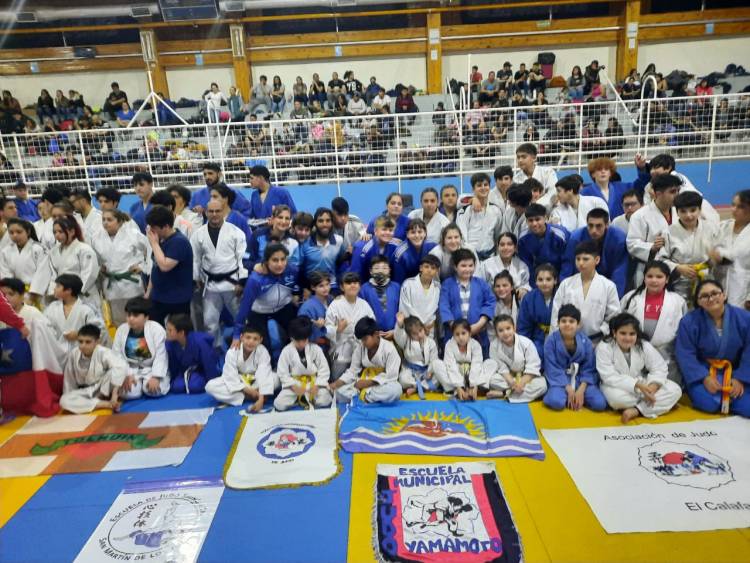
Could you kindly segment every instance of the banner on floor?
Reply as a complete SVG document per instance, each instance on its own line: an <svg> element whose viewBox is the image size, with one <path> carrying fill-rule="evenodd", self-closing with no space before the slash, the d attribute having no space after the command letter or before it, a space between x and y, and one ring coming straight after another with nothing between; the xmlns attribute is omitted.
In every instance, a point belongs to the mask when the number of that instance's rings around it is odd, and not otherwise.
<svg viewBox="0 0 750 563"><path fill-rule="evenodd" d="M336 436L337 410L333 408L306 410L297 410L256 415L244 418L227 461L224 478L228 487L238 489L248 489L320 484L334 478L340 470L337 452Z"/></svg>
<svg viewBox="0 0 750 563"><path fill-rule="evenodd" d="M107 415L66 415L49 418L32 418L0 447L0 477L11 477L139 469L181 464L212 413L212 408L140 413L126 413Z"/></svg>
<svg viewBox="0 0 750 563"><path fill-rule="evenodd" d="M543 435L558 456L607 533L674 531L693 531L750 527L750 420L731 417L717 420L699 420L682 423L566 430L542 430Z"/></svg>
<svg viewBox="0 0 750 563"><path fill-rule="evenodd" d="M191 563L196 561L215 514L224 489L221 478L137 483L129 484L115 500L75 560L76 563L120 561L135 561Z"/></svg>
<svg viewBox="0 0 750 563"><path fill-rule="evenodd" d="M417 562L458 561L465 563L485 563L492 562L515 563L522 561L522 551L519 537L492 463L482 462L432 465L377 465L375 524L375 550L379 561L404 563Z"/></svg>
<svg viewBox="0 0 750 563"><path fill-rule="evenodd" d="M356 402L350 405L342 417L339 436L342 447L347 451L355 453L392 453L455 456L496 457L527 456L540 460L544 459L544 453L530 412L527 404L511 404L501 401L488 400L470 403L462 403L455 401L408 401L387 405Z"/></svg>

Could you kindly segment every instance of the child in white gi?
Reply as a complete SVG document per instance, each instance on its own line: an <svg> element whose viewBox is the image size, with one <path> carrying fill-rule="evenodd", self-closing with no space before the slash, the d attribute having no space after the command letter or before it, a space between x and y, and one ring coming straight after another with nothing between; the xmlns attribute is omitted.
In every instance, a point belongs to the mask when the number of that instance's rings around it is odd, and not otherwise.
<svg viewBox="0 0 750 563"><path fill-rule="evenodd" d="M533 341L516 333L514 319L509 315L503 314L495 317L492 324L496 337L490 345L490 358L483 363L484 380L481 386L487 391L487 398L507 398L511 403L530 402L544 395L547 389L545 378L541 374L541 362Z"/></svg>
<svg viewBox="0 0 750 563"><path fill-rule="evenodd" d="M127 321L117 328L112 350L128 363L128 373L122 386L123 398L127 400L140 398L144 395L151 397L159 397L168 393L170 388L170 379L168 371L168 360L165 343L166 339L165 329L159 324L148 319L152 303L143 297L136 297L128 301L125 307Z"/></svg>
<svg viewBox="0 0 750 563"><path fill-rule="evenodd" d="M77 414L85 414L97 409L110 409L114 412L120 411L120 390L127 374L127 363L110 350L100 344L101 331L96 325L86 324L79 329L77 337L78 345L68 356L64 368L63 394L60 399L61 409Z"/></svg>
<svg viewBox="0 0 750 563"><path fill-rule="evenodd" d="M358 345L354 332L354 328L358 321L365 317L376 318L368 302L358 296L361 287L359 275L355 272L347 272L342 278L341 286L344 297L333 300L326 311L326 331L330 342L333 361L332 376L334 380L338 379L351 364L354 350Z"/></svg>
<svg viewBox="0 0 750 563"><path fill-rule="evenodd" d="M376 321L369 317L364 317L357 322L354 329L354 335L359 342L353 352L351 365L339 379L330 384L330 390L336 393L337 402L349 402L358 392L366 402L377 402L386 403L398 401L402 391L398 378L401 365L400 357L395 347L392 343L381 337Z"/></svg>
<svg viewBox="0 0 750 563"><path fill-rule="evenodd" d="M443 389L448 393L454 393L460 401L477 400L478 387L482 379L482 366L483 358L481 344L475 339L471 337L471 327L466 319L457 319L452 324L452 338L446 343L443 361L437 360L435 367L435 374Z"/></svg>
<svg viewBox="0 0 750 563"><path fill-rule="evenodd" d="M404 280L401 288L399 306L399 311L406 317L416 317L424 324L427 334L434 334L440 295L440 287L439 274L441 265L440 261L436 256L429 254L421 258L419 268L419 275Z"/></svg>
<svg viewBox="0 0 750 563"><path fill-rule="evenodd" d="M291 342L285 346L281 352L277 366L277 374L282 388L274 402L274 408L278 411L283 411L292 407L297 403L304 407L312 406L317 408L330 406L333 398L328 386L330 369L322 349L317 344L309 342L314 328L312 322L308 317L297 317L289 323L288 331Z"/></svg>
<svg viewBox="0 0 750 563"><path fill-rule="evenodd" d="M239 347L229 349L226 354L225 361L221 377L209 380L206 384L205 391L219 402L235 406L241 405L246 398L255 402L248 408L248 412L259 412L263 409L266 398L273 395L274 391L278 386L278 380L272 370L270 354L262 343L262 333L258 328L251 326L244 326L241 332Z"/></svg>
<svg viewBox="0 0 750 563"><path fill-rule="evenodd" d="M78 329L86 324L94 324L104 330L104 322L94 310L79 298L83 285L81 280L76 274L62 274L56 278L54 290L55 301L49 304L44 311L45 317L49 320L57 338L67 352L71 352L76 346Z"/></svg>
<svg viewBox="0 0 750 563"><path fill-rule="evenodd" d="M437 378L434 378L434 366L438 359L438 351L436 341L427 334L426 328L420 319L414 316L407 317L400 311L397 315L397 323L394 334L394 340L401 351L404 359L399 376L399 380L405 392L408 396L418 392L420 398L424 398L424 390L435 391L438 385Z"/></svg>
<svg viewBox="0 0 750 563"><path fill-rule="evenodd" d="M610 320L610 337L598 346L596 352L596 364L600 379L600 389L611 408L622 411L621 421L626 423L642 415L647 418L655 418L671 410L680 398L682 393L679 385L667 378L668 370L667 365L661 355L648 341L644 340L639 321L630 313L621 313Z"/></svg>

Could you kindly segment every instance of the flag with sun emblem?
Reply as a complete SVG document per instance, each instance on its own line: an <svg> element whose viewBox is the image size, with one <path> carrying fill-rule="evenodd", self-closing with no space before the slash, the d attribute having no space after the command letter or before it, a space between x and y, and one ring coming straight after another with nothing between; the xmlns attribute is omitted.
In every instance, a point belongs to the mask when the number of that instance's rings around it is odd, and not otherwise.
<svg viewBox="0 0 750 563"><path fill-rule="evenodd" d="M525 456L540 460L544 459L544 453L528 406L524 404L513 404L497 401L481 401L473 403L460 403L456 401L404 401L391 405L355 403L350 405L341 420L339 437L342 447L347 451L355 453L378 453L421 454L453 456L504 457Z"/></svg>
<svg viewBox="0 0 750 563"><path fill-rule="evenodd" d="M336 434L337 410L333 407L310 410L296 410L255 415L247 417L243 420L228 458L224 479L226 486L236 489L268 488L323 483L335 477L340 469L337 453Z"/></svg>

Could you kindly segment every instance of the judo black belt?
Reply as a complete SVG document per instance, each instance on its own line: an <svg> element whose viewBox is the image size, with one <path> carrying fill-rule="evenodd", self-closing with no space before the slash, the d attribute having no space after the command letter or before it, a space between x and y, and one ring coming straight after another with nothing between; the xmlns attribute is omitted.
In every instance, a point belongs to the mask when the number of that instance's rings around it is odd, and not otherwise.
<svg viewBox="0 0 750 563"><path fill-rule="evenodd" d="M232 276L237 273L239 269L237 268L232 271L224 273L211 273L204 269L203 272L207 277L207 280L211 282L217 282L228 281L236 285L239 284L239 280L233 278Z"/></svg>

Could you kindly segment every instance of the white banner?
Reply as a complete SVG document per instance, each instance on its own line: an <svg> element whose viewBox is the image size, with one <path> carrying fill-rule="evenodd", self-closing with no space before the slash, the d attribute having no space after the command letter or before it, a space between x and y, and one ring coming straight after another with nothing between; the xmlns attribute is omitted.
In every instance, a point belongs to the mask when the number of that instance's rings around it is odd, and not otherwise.
<svg viewBox="0 0 750 563"><path fill-rule="evenodd" d="M336 435L337 413L335 407L311 410L297 410L255 415L245 418L238 432L238 437L230 454L224 479L227 486L236 489L246 489L322 483L331 479L339 472Z"/></svg>
<svg viewBox="0 0 750 563"><path fill-rule="evenodd" d="M131 484L118 496L75 560L76 563L101 563L119 561L135 561L191 563L196 561L225 488L219 478L213 479L149 482Z"/></svg>
<svg viewBox="0 0 750 563"><path fill-rule="evenodd" d="M636 426L562 430L542 430L543 435L558 456L607 533L675 531L694 531L750 527L750 420L737 417L719 419L669 424L644 424Z"/></svg>

